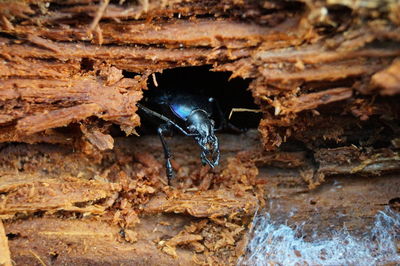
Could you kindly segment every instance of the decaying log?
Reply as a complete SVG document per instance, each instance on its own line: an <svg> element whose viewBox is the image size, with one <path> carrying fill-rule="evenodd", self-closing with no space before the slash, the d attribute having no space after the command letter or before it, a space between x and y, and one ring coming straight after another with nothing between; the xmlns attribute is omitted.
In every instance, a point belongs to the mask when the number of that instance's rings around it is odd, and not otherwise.
<svg viewBox="0 0 400 266"><path fill-rule="evenodd" d="M1 265L10 266L12 265L11 260L7 237L5 233L4 227L2 222L0 219L0 255L1 253L0 259L0 263Z"/></svg>
<svg viewBox="0 0 400 266"><path fill-rule="evenodd" d="M141 261L140 256L154 256L168 265L175 256L190 264L195 253L198 261L207 260L203 255L206 250L211 258L217 259L228 251L233 261L244 252L238 249L242 242L248 220L261 204L253 194L257 190L251 186L242 186L241 180L253 178L242 176L251 168L248 164L258 165L259 173L256 182L261 185L267 181L268 197L281 206L270 209L271 214L285 219L286 214L297 208L296 215L291 217L291 221L300 222L306 219L311 223L304 228L311 234L316 225L322 232L333 226L339 229L345 219L348 228L356 230L372 223L376 211L398 195L400 187L396 175L386 175L399 170L393 152L386 151L362 152L354 147L338 150L321 150L316 157L322 163L318 166L312 163L305 152L264 152L258 143L249 138L241 143L230 145L230 135L221 135L221 150L227 157L221 162L225 180L212 180L212 185L223 188L204 191L192 191L194 187L181 190L158 190L158 195L146 191L149 177L162 161L162 148L157 136L145 137L149 140L143 143L140 138L132 139L117 139L114 150L103 154L110 164L106 170L100 161L86 160L86 154L69 151L67 147L47 149L45 145L18 145L13 149L3 148L2 159L6 150L10 159L5 162L15 161L15 165L0 164L2 173L15 173L1 178L3 195L10 199L18 193L27 200L14 203L25 206L23 210L13 208L14 218L5 222L6 233L11 237L9 242L12 254L17 263L31 263L38 260L35 255L23 252L30 249L46 263L53 261L68 263L79 263L83 261L116 262ZM171 148L177 151L176 161L180 164L193 156L191 150L186 148L192 140L182 137L171 140ZM360 168L358 177L353 169L362 166L384 166L379 163L385 161L398 168L380 168L380 177L369 177L375 169ZM48 176L58 176L66 173L66 169L58 169L59 165L76 173L81 178L48 179ZM307 193L309 185L318 181L312 178L319 173L324 174L325 182L320 182L319 189ZM198 168L193 164L186 176L176 178L187 181L197 178ZM132 155L133 147L140 147L150 153L146 155ZM134 226L120 227L134 218L141 222L133 221ZM34 194L39 193L40 197L29 197L34 183ZM118 185L104 182L104 178L115 181ZM139 173L146 174L143 180L138 179ZM12 190L25 186L31 189L23 190ZM346 216L337 216L338 212L346 213ZM32 158L30 162L24 162L24 158ZM381 161L364 162L376 158ZM58 194L45 194L50 190ZM141 183L141 186L133 187L135 183ZM100 253L111 254L97 257ZM16 171L21 178L16 179ZM375 200L365 201L365 197ZM72 243L69 247L62 243ZM232 165L227 163L234 158ZM46 200L54 205L45 204ZM236 176L231 173L243 173ZM232 177L240 179L231 181ZM118 156L113 158L114 151ZM116 197L112 194L119 191ZM56 190L63 187L64 191ZM153 174L159 176L159 171ZM124 161L124 165L117 165Z"/></svg>
<svg viewBox="0 0 400 266"><path fill-rule="evenodd" d="M296 1L176 0L112 1L60 0L22 1L0 1L0 217L4 222L5 233L0 229L0 253L8 251L7 240L15 264L151 264L176 265L177 260L183 264L234 265L245 250L248 228L255 213L267 205L270 214L280 220L294 222L311 221L305 228L307 233L344 224L353 230L368 227L376 212L399 196L400 105L400 22L398 1L346 1L336 0ZM147 90L168 88L156 79L169 71L176 71L178 78L182 67L198 67L215 72L229 72L232 78L246 79L248 88L261 115L257 133L254 129L242 135L220 134L221 164L214 169L201 166L192 139L178 136L168 141L175 155L172 162L177 177L167 186L161 145L156 136L122 137L137 134L136 129L141 123L136 104ZM185 84L187 92L194 90L190 84Z"/></svg>
<svg viewBox="0 0 400 266"><path fill-rule="evenodd" d="M99 214L104 213L106 207L101 204L91 204L86 207L87 202L97 202L117 195L121 188L119 184L105 183L89 181L85 181L75 178L66 178L63 180L45 179L41 179L37 181L35 177L23 176L18 179L14 176L3 176L1 180L0 191L2 194L0 201L0 218L11 218L18 213L27 214L39 211L55 212L61 210L84 213Z"/></svg>
<svg viewBox="0 0 400 266"><path fill-rule="evenodd" d="M168 198L166 197L154 197L145 207L145 213L157 213L161 212L170 213L187 213L195 217L203 218L206 217L217 217L222 216L237 215L241 213L254 213L258 207L257 204L257 200L253 195L249 194L242 195L239 197L228 191L218 190L218 191L178 194Z"/></svg>
<svg viewBox="0 0 400 266"><path fill-rule="evenodd" d="M300 116L292 114L326 105L334 100L309 103L302 101L296 110L279 112L291 104L290 99L307 97L308 91L317 89L321 95L333 93L332 89L339 83L347 84L349 89L365 93L376 90L383 95L396 93L396 77L391 75L393 81L387 85L379 81L385 73L396 73L396 63L388 68L395 57L400 55L400 50L394 45L388 45L384 40L393 41L400 39L396 25L396 2L386 2L377 10L389 10L388 19L391 23L364 22L375 5L347 5L341 2L336 3L343 8L337 12L332 7L335 3L272 2L260 4L223 2L205 6L196 1L189 3L177 1L164 6L163 2L153 1L147 5L140 6L98 5L84 2L77 7L72 3L61 5L54 10L49 6L38 4L44 15L38 28L35 20L29 16L36 13L34 5L18 3L18 7L6 5L2 13L4 32L21 40L17 42L3 37L0 51L5 61L0 72L4 80L12 79L14 90L3 92L8 94L2 100L13 101L20 98L13 106L26 106L18 114L7 111L0 114L2 123L15 123L20 136L9 138L3 141L17 140L24 141L24 135L85 120L88 116L94 116L120 125L128 135L139 123L134 105L141 97L130 95L117 96L125 103L119 102L120 109L109 110L91 95L87 95L89 103L100 103L101 109L84 112L74 118L67 115L75 109L66 109L82 104L80 99L53 98L44 109L36 108L42 92L35 91L35 86L29 89L15 77L33 79L37 78L56 79L51 85L56 92L66 85L54 83L71 78L78 83L67 86L104 86L97 83L89 85L80 82L98 76L116 82L123 78L122 70L138 73L137 78L142 80L141 85L127 84L128 77L123 85L112 86L111 90L139 90L145 88L146 73L158 72L168 68L212 64L217 71L233 71L232 76L255 78L251 85L256 102L264 106L265 101L275 107L274 115L282 121L293 120ZM261 123L260 130L264 137L263 141L267 149L273 149L286 140L280 132L291 126L275 125L267 119ZM210 20L206 18L186 19L196 14L212 13L218 18L223 11L234 20ZM32 127L42 110L49 110L48 116L55 117L54 124L45 125L38 120L38 125ZM92 21L80 21L81 27L74 26L80 15L85 13L93 17ZM32 103L24 97L25 91L38 94L39 99ZM248 23L234 19L243 13L257 23ZM338 30L338 34L330 38L325 37L322 29ZM347 16L350 8L360 19L351 22ZM356 94L336 98L336 101L358 98ZM102 46L89 45L89 41L96 41L101 37ZM228 11L227 6L236 6L241 12ZM388 70L375 75L371 82L366 78L386 68ZM18 17L25 19L26 23L12 23ZM155 20L143 25L140 19L148 18ZM161 16L170 17L168 21L156 20ZM59 112L54 102L63 103ZM116 44L134 45L133 47L113 46ZM263 10L272 14L267 16L260 15ZM172 18L174 13L179 13L179 18ZM111 73L110 68L116 73L121 72L116 76ZM84 104L81 109L90 108Z"/></svg>
<svg viewBox="0 0 400 266"><path fill-rule="evenodd" d="M394 172L399 171L400 163L399 164L400 158L399 153L389 149L377 150L372 150L364 152L359 150L357 147L352 146L350 147L344 147L333 149L320 149L315 155L316 160L320 163L319 171L323 173L328 173L332 175L343 174L350 174L357 173L367 175L379 174L383 172Z"/></svg>
<svg viewBox="0 0 400 266"><path fill-rule="evenodd" d="M158 224L151 221L142 221L147 222L147 226L139 226L138 231L142 232L138 236L138 240L134 243L129 243L122 239L119 227L106 222L93 219L77 219L37 218L32 220L23 220L7 225L8 234L15 236L11 241L11 252L18 264L34 264L39 263L38 258L48 265L55 262L60 263L72 264L76 265L96 261L103 264L126 263L132 263L137 264L156 261L161 264L166 265L172 265L176 264L176 260L164 253L158 251L157 247L152 241L164 233L176 233L175 229L170 228L169 232L160 225L158 231L149 237ZM177 253L180 259L183 264L190 264L193 254L184 250L178 250ZM32 255L33 252L36 256Z"/></svg>
<svg viewBox="0 0 400 266"><path fill-rule="evenodd" d="M380 94L385 95L394 95L399 93L400 91L399 82L400 84L400 60L398 59L393 62L393 64L386 69L377 73L373 75L372 80L373 83L382 88Z"/></svg>

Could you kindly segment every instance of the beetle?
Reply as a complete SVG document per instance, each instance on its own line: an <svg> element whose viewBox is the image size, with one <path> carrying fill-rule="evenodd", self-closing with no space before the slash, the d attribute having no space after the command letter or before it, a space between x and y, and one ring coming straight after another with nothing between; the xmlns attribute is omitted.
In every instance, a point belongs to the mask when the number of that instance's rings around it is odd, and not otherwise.
<svg viewBox="0 0 400 266"><path fill-rule="evenodd" d="M193 137L202 150L200 156L203 165L208 164L212 169L219 164L220 155L218 139L214 132L228 127L236 131L241 131L227 122L219 105L214 98L201 95L197 95L179 92L164 92L162 95L150 98L150 103L157 108L159 112L153 110L137 102L138 108L148 115L159 120L160 124L157 130L159 136L162 144L166 162L166 173L169 185L174 175L170 159L172 155L165 140L165 135L171 135L174 128L189 137ZM219 116L219 127L215 129L215 123L212 118L213 114Z"/></svg>

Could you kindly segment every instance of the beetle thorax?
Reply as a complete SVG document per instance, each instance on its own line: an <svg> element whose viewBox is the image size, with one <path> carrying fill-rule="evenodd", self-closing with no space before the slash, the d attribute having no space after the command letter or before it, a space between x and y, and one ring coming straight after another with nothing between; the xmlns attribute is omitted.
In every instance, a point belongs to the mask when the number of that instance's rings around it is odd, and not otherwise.
<svg viewBox="0 0 400 266"><path fill-rule="evenodd" d="M209 117L209 115L204 110L200 109L196 109L191 112L186 121L188 130L192 133L197 134L202 138L207 138L212 135L214 134L213 131L213 126L214 128L213 122Z"/></svg>
<svg viewBox="0 0 400 266"><path fill-rule="evenodd" d="M186 121L188 130L194 135L194 138L202 149L201 158L203 164L207 164L214 168L217 164L218 166L219 158L219 149L218 140L214 133L214 121L209 117L208 113L201 109L196 109L191 112Z"/></svg>

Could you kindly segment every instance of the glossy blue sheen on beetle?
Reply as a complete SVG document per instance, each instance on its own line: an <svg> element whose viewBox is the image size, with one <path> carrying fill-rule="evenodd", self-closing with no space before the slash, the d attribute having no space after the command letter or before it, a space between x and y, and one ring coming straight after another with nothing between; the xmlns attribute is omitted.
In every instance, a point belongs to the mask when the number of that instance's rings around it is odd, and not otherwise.
<svg viewBox="0 0 400 266"><path fill-rule="evenodd" d="M176 104L171 104L170 106L173 112L180 117L185 120L190 114L193 109L189 106L188 105Z"/></svg>

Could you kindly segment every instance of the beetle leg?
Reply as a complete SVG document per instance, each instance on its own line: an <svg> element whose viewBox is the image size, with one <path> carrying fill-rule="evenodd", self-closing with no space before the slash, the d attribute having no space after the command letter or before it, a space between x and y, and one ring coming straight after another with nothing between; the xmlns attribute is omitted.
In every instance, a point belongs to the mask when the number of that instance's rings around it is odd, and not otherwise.
<svg viewBox="0 0 400 266"><path fill-rule="evenodd" d="M207 164L212 168L216 167L215 166L207 157L206 151L205 153L204 151L202 152L200 157L201 157L202 164L203 166Z"/></svg>
<svg viewBox="0 0 400 266"><path fill-rule="evenodd" d="M218 165L219 163L220 158L219 143L217 138L216 137L213 143L213 155L212 153L214 165Z"/></svg>
<svg viewBox="0 0 400 266"><path fill-rule="evenodd" d="M171 155L170 151L164 137L164 133L165 134L171 133L171 125L169 124L163 124L159 126L158 130L158 134L160 138L163 147L166 163L166 173L168 180L168 185L170 185L171 178L172 180L174 176L174 175L172 167L171 160L170 162Z"/></svg>

